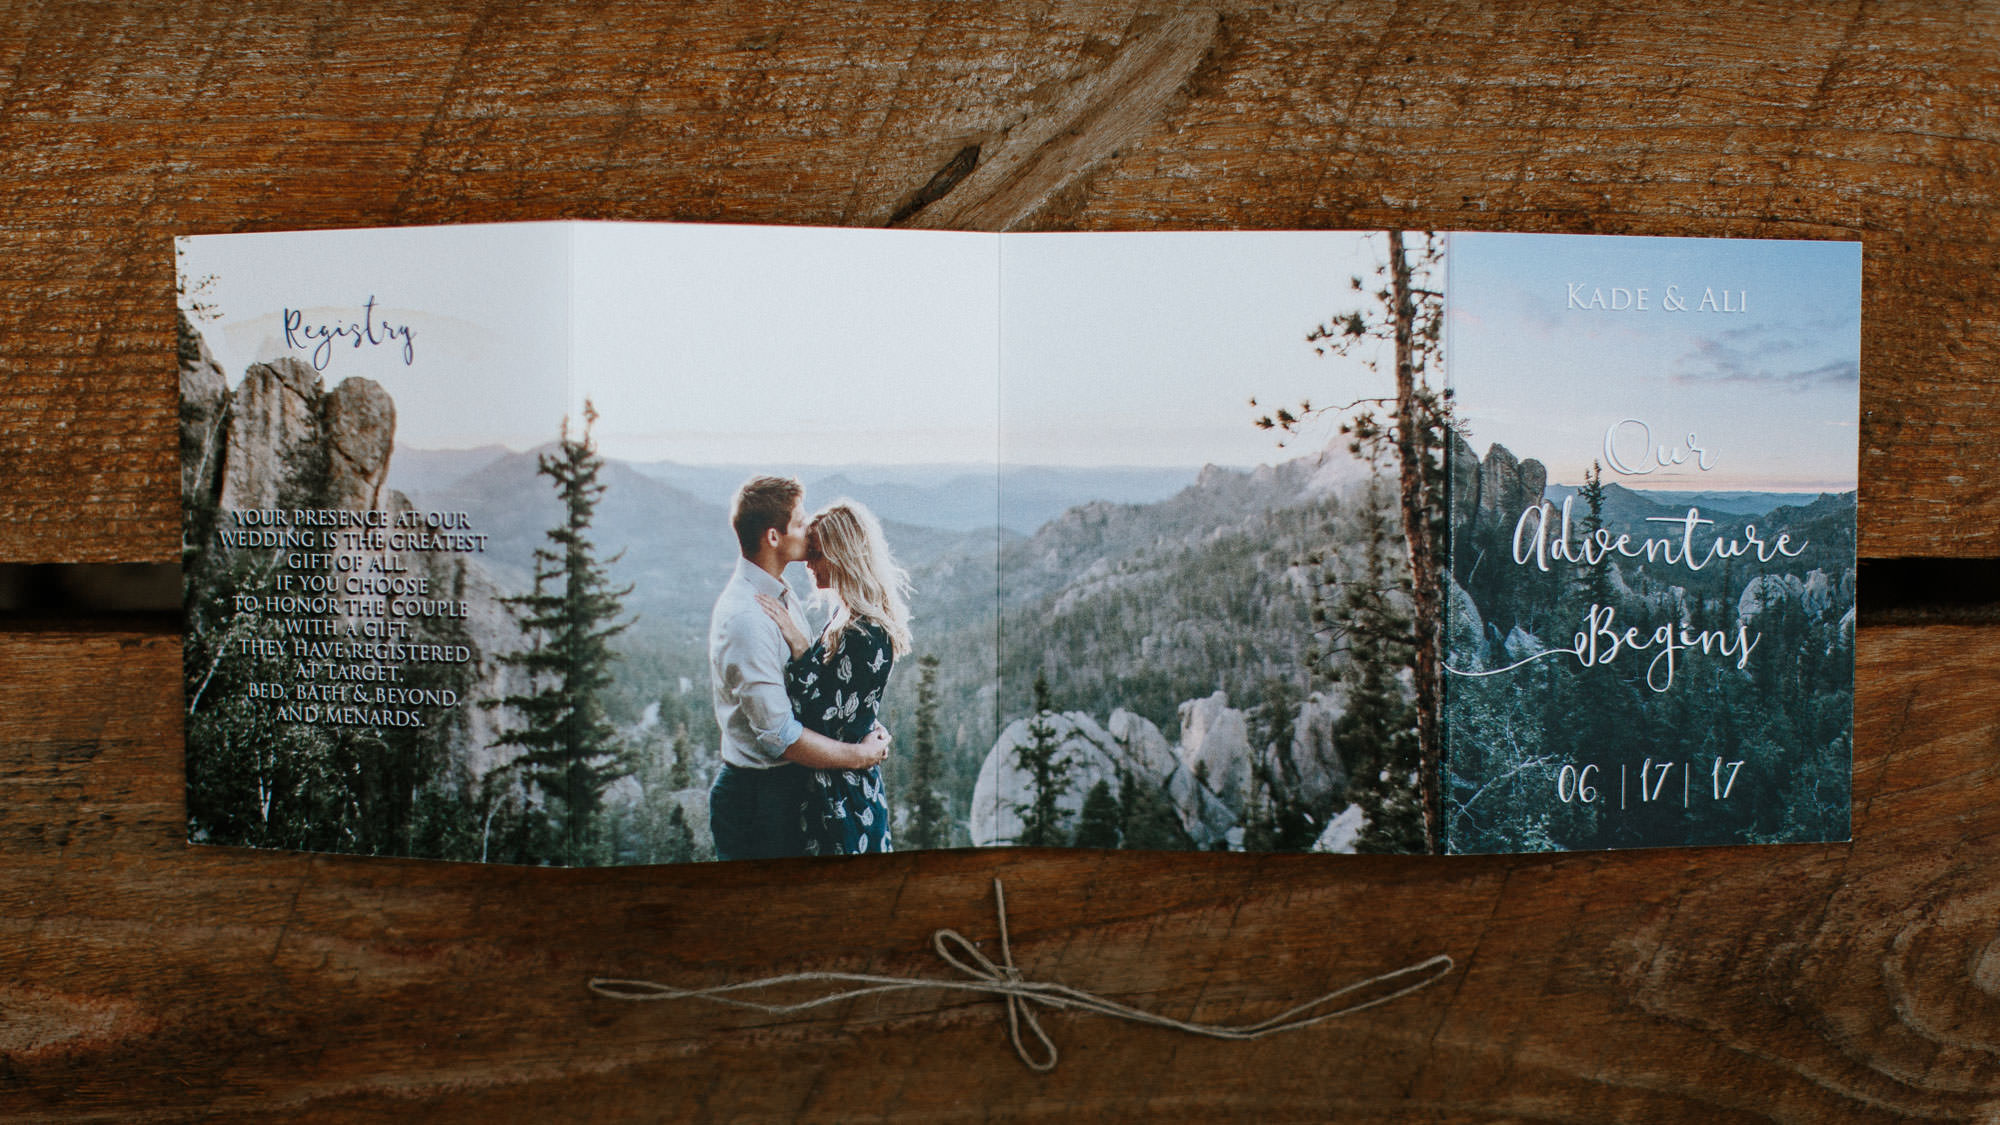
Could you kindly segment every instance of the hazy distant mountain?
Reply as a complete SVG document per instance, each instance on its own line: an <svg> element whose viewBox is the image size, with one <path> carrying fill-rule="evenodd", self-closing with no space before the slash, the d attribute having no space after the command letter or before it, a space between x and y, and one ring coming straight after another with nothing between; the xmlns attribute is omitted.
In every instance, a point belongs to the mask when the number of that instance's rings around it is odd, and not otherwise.
<svg viewBox="0 0 2000 1125"><path fill-rule="evenodd" d="M814 470L794 465L684 465L668 461L640 462L627 462L634 471L683 491L708 503L726 507L735 490L750 476L762 474L797 476L810 489L814 478L828 475L827 469Z"/></svg>
<svg viewBox="0 0 2000 1125"><path fill-rule="evenodd" d="M466 477L492 465L510 453L504 446L495 445L459 450L424 450L397 445L392 455L386 482L389 487L403 492L422 506L421 498L450 488Z"/></svg>
<svg viewBox="0 0 2000 1125"><path fill-rule="evenodd" d="M995 477L970 472L945 470L925 484L890 480L882 481L862 479L844 472L801 480L807 487L807 502L814 510L838 498L853 498L870 508L881 519L956 531L991 530L996 526L997 499Z"/></svg>
<svg viewBox="0 0 2000 1125"><path fill-rule="evenodd" d="M1820 494L1808 492L1706 491L1667 491L1626 489L1614 482L1606 483L1607 494L1614 489L1628 491L1653 503L1671 508L1699 507L1706 512L1723 512L1742 515L1762 515L1782 506L1800 506L1812 503ZM1578 486L1550 484L1545 491L1545 497L1559 507L1564 498L1576 493Z"/></svg>
<svg viewBox="0 0 2000 1125"><path fill-rule="evenodd" d="M634 586L626 607L640 615L642 635L667 629L672 643L689 643L703 634L712 605L739 554L724 504L707 501L616 461L607 461L598 480L606 487L589 535L617 584ZM475 529L492 535L487 564L511 589L526 589L532 579L533 551L546 545L546 533L562 516L551 481L537 472L538 451L508 453L445 488L426 494L424 505L467 512ZM944 617L973 600L991 601L994 533L954 531L884 520L885 534L899 561L912 572L921 608Z"/></svg>
<svg viewBox="0 0 2000 1125"><path fill-rule="evenodd" d="M723 510L638 473L619 462L607 462L598 479L606 488L589 534L602 560L617 557L610 565L615 581L637 587L627 601L628 609L688 624L704 619L738 552ZM525 590L531 581L533 551L546 545L546 532L563 517L551 480L537 471L538 451L508 453L445 489L423 496L427 506L467 511L474 529L491 534L487 563L512 589Z"/></svg>
<svg viewBox="0 0 2000 1125"><path fill-rule="evenodd" d="M842 496L862 502L884 520L957 531L995 527L997 506L993 474L976 465L838 466L779 464L755 465L686 465L662 461L629 463L635 471L725 509L737 488L752 475L767 474L794 476L806 487L808 507L815 508Z"/></svg>
<svg viewBox="0 0 2000 1125"><path fill-rule="evenodd" d="M1011 466L1001 471L1000 526L1022 534L1031 534L1073 507L1093 501L1127 504L1144 504L1164 500L1194 483L1202 470L1196 467L1152 468L1065 468L1030 466Z"/></svg>
<svg viewBox="0 0 2000 1125"><path fill-rule="evenodd" d="M1069 508L1026 538L1003 548L1002 598L1010 604L1021 604L1059 590L1102 559L1115 563L1166 552L1182 552L1224 533L1257 528L1269 512L1298 506L1353 485L1365 477L1365 468L1343 453L1304 457L1251 470L1206 466L1190 484L1165 498L1150 502L1120 502L1099 498Z"/></svg>
<svg viewBox="0 0 2000 1125"><path fill-rule="evenodd" d="M884 519L960 531L998 526L1028 535L1073 506L1093 501L1144 503L1164 499L1193 482L1200 470L1195 466L1163 468L1007 466L996 474L991 466L978 464L938 464L891 466L728 465L696 466L654 462L632 464L637 471L723 506L743 480L759 471L796 476L805 486L812 506L846 495L865 503Z"/></svg>
<svg viewBox="0 0 2000 1125"><path fill-rule="evenodd" d="M634 473L724 511L736 489L751 475L772 473L797 477L806 487L808 505L815 508L843 495L861 501L885 521L958 532L998 527L1026 536L1071 508L1094 501L1145 504L1166 499L1195 481L1201 470L1195 466L1163 468L1010 466L996 475L989 466L974 464L931 464L882 466L768 465L688 465L660 462L620 462ZM502 458L516 455L497 445L466 450L396 449L388 483L413 497L426 498L457 489L467 478L494 469Z"/></svg>

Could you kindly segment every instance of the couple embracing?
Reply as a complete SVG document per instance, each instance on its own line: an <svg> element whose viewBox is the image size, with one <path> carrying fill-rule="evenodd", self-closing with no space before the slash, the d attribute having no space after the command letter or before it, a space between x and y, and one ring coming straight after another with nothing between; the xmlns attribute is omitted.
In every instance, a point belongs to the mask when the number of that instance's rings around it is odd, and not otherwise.
<svg viewBox="0 0 2000 1125"><path fill-rule="evenodd" d="M910 649L906 574L894 563L876 518L857 502L841 499L807 520L799 481L761 475L742 484L732 501L731 520L742 555L715 606L709 636L713 698L721 739L722 766L710 791L711 824L717 855L721 860L890 851L889 813L879 768L889 751L890 735L876 720L894 659ZM832 612L824 631L811 640L782 572L792 562L804 562Z"/></svg>

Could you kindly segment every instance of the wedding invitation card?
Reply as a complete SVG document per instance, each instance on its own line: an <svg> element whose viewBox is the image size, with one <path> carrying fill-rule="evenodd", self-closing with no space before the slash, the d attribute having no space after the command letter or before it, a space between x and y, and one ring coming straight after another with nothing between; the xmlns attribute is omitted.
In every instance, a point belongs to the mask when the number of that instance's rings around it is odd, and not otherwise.
<svg viewBox="0 0 2000 1125"><path fill-rule="evenodd" d="M619 223L553 223L183 237L178 243L189 839L201 843L530 864L628 864L998 846L1349 852L1503 852L1846 839L1851 761L1860 246L1846 243L1407 232L1000 234Z"/></svg>

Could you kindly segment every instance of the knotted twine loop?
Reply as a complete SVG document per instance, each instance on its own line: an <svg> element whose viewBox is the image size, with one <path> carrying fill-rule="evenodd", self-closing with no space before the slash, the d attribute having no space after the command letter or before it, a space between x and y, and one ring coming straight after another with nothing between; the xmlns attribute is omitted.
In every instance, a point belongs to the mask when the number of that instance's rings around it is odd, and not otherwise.
<svg viewBox="0 0 2000 1125"><path fill-rule="evenodd" d="M1444 953L1340 987L1265 1019L1245 1024L1207 1024L1160 1015L1059 983L1026 980L1012 961L1003 884L994 878L1001 958L997 965L963 935L949 928L935 930L931 943L938 957L970 979L904 977L825 971L792 973L700 989L686 989L651 981L615 978L591 978L587 987L602 997L630 1001L698 999L783 1016L863 996L926 989L997 995L1006 1001L1010 1041L1022 1063L1041 1074L1054 1070L1060 1054L1030 1003L1057 1010L1073 1009L1217 1039L1241 1041L1302 1029L1377 1007L1428 987L1455 969L1454 959ZM853 986L794 1003L770 1003L736 995L801 983L827 983ZM1392 985L1396 987L1337 1007L1331 1006L1361 991ZM1031 1052L1021 1032L1024 1025L1041 1046L1040 1057Z"/></svg>

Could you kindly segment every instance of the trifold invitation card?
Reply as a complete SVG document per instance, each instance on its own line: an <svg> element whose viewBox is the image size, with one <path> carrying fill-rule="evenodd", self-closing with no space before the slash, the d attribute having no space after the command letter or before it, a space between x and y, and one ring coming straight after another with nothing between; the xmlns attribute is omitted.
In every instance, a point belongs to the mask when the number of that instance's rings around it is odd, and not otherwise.
<svg viewBox="0 0 2000 1125"><path fill-rule="evenodd" d="M1860 259L1858 244L1409 231L1002 234L656 224L554 223L183 237L178 243L188 833L198 843L527 864L626 864L999 846L1266 851L1469 853L1844 840L1850 831Z"/></svg>

